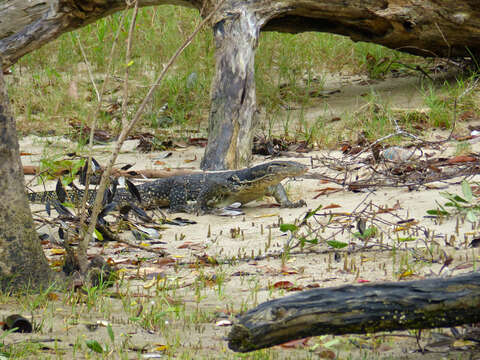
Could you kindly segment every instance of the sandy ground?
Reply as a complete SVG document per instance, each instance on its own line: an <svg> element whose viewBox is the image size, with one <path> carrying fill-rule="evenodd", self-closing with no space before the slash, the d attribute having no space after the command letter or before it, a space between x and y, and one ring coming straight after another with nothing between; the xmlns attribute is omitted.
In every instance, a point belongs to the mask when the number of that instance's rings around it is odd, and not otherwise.
<svg viewBox="0 0 480 360"><path fill-rule="evenodd" d="M224 338L230 329L214 325L229 308L237 311L250 308L264 301L291 293L276 286L279 281L287 281L300 288L327 287L365 282L419 279L439 275L445 254L454 260L441 274L446 276L472 270L479 251L468 246L470 242L478 233L475 224L451 218L440 223L426 216L426 210L437 208L437 202L445 202L438 192L443 191L461 194L460 177L431 184L432 190L422 186L412 190L405 187L373 187L357 192L349 191L346 186L320 180L319 175L340 176L345 169L326 169L318 159L329 157L338 158L340 163L349 158L339 152L327 152L319 150L280 159L298 161L311 167L305 176L283 182L292 200L305 199L308 207L295 209L284 209L272 206L275 200L264 198L243 207L244 215L232 217L211 215L173 214L163 213L170 218L179 216L197 222L186 226L163 225L157 239L144 240L148 248L161 248L168 252L171 263L167 264L154 253L112 243L92 245L88 254L101 254L126 270L129 288L138 293L151 293L146 284L156 279L169 285L178 284L175 296L181 298L187 308L200 307L219 315L198 326L184 329L179 321L153 333L127 322L128 316L114 309L121 304L112 305L110 321L114 324L115 331L131 333L130 341L137 346L171 343L173 334L182 334L181 348L199 348L199 353L206 357L212 350L218 355L227 350ZM171 156L164 158L165 152L139 153L136 149L137 141L126 142L118 161L119 165L134 164L133 169L199 168L203 148L189 147L173 151ZM341 358L349 354L354 357L371 356L399 358L417 358L414 339L388 337L378 347L371 342L356 346L349 337L344 337L331 349ZM309 209L315 209L320 206L329 207L311 221L312 228L325 227L325 231L318 234L318 245L294 248L284 264L280 255L289 235L280 231L278 224L299 222ZM31 136L21 140L21 151L33 154L21 157L24 165L37 165L41 158L70 151L77 146L62 138L42 139ZM355 236L357 219L363 216L360 211L370 202L373 206L381 206L391 210L372 220L366 215L367 227L375 224L383 234L366 242ZM455 143L447 143L427 151L432 157L453 157L455 150ZM201 291L201 301L193 289L200 276L204 278L213 277L213 284ZM305 358L309 352L302 349L280 351L280 358ZM95 146L96 159L102 164L106 161L111 144ZM352 178L368 177L370 169L360 165L350 169ZM332 239L348 244L344 249L334 249L325 242ZM216 266L197 267L201 259L213 259L221 264ZM66 329L65 325L52 322L52 338ZM86 333L84 328L72 326L69 340ZM320 344L320 348L333 338L312 338L309 345ZM45 252L51 260L59 258L48 245ZM38 231L49 233L56 238L56 230L44 226ZM93 314L82 322L95 321L105 314ZM122 236L132 242L142 244L126 231ZM132 263L131 258L146 259L139 266ZM255 156L254 164L269 161L263 157ZM336 214L331 225L327 226L330 212ZM472 144L472 152L479 152L480 144ZM408 219L410 225L399 230L400 224ZM221 287L214 283L219 276L224 279ZM429 254L434 258L434 263L423 261ZM157 210L152 215L159 220L162 214ZM431 354L421 358L438 358L439 354ZM413 256L414 252L425 255L424 259ZM424 229L430 230L430 238L425 238ZM31 184L33 189L41 190L43 186ZM441 353L448 358L459 353ZM42 210L42 205L34 205L31 209ZM425 335L422 344L429 343L429 337ZM432 248L432 254L426 251L426 244ZM61 317L61 310L55 311L55 317ZM411 236L413 241L398 241ZM55 182L50 182L46 187L54 188ZM328 194L318 196L320 190L324 190ZM381 169L392 165L378 164ZM155 165L156 160L161 160L163 165ZM307 229L300 229L300 233L307 234ZM469 180L479 180L477 175ZM197 346L200 338L203 346ZM143 278L133 275L141 273Z"/></svg>
<svg viewBox="0 0 480 360"><path fill-rule="evenodd" d="M179 249L180 245L188 243L215 258L227 258L249 255L265 255L265 249L269 248L267 253L277 254L283 247L288 236L280 231L278 227L279 222L294 223L296 219L302 219L307 210L334 205L335 208L318 213L327 214L332 211L336 213L352 213L358 206L368 202L394 210L385 216L386 221L391 221L392 227L398 221L412 219L433 231L438 239L455 234L456 219L446 220L439 224L427 217L427 210L437 208L437 201L444 204L445 200L439 194L440 190L461 194L460 178L455 178L446 182L429 184L436 189L429 190L422 187L412 191L405 187L379 187L367 189L361 192L353 192L337 184L310 178L320 174L331 175L336 171L325 171L315 159L327 156L342 159L343 155L339 152L312 151L299 157L281 157L281 160L297 161L309 166L314 165L305 176L283 181L291 200L303 199L308 203L306 208L285 209L276 207L274 198L265 198L248 204L242 208L244 215L228 216L186 214L182 213L175 214L163 213L168 218L182 217L196 222L196 224L184 226L167 225L160 233L163 247L173 256L191 262L199 252L188 249ZM136 164L132 169L167 168L198 168L203 149L192 147L179 151L173 151L170 157L163 159L163 153L141 154L134 150L137 141L129 141L119 159L120 164ZM313 277L323 272L325 265L316 258L309 262L307 257L301 262L290 260L298 266L304 266ZM359 247L363 243L352 234L358 230L354 228L334 238ZM473 236L472 224L466 222L460 224L458 238L463 241L465 237ZM428 153L444 157L453 156L455 147L448 144L439 149ZM385 273L379 274L366 268L362 276L372 280L385 280ZM329 284L336 285L351 281L357 274L345 274ZM109 146L98 146L97 160L101 163L105 159L100 153ZM36 152L34 145L29 145L25 142L21 150L32 152ZM335 193L318 196L318 192L327 188L337 191ZM320 244L315 247L315 251L327 251L329 247L324 244ZM35 156L29 156L23 164L36 163ZM421 246L421 242L409 242L407 246L415 248ZM165 164L159 167L152 164L160 157ZM269 161L261 157L255 157L254 164ZM393 245L394 237L384 240L385 244ZM232 231L240 229L240 235L232 237ZM47 187L53 189L56 182L50 182ZM480 144L471 148L475 152L480 149ZM371 265L377 267L378 255ZM43 205L34 205L34 209L42 209ZM31 188L39 190L44 187L38 185ZM362 176L362 169L355 170ZM393 220L392 215L398 216L398 220ZM160 216L160 212L154 212L154 216ZM388 255L386 260L392 265ZM479 180L473 176L472 181ZM383 230L389 232L388 226ZM144 182L136 180L137 184ZM351 224L355 225L354 218Z"/></svg>

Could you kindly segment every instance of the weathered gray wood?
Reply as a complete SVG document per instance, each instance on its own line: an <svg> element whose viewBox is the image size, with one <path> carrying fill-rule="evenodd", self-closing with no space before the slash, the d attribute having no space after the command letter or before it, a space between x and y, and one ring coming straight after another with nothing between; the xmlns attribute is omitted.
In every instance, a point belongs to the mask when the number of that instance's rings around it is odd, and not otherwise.
<svg viewBox="0 0 480 360"><path fill-rule="evenodd" d="M256 97L255 89L254 68L255 50L258 43L258 38L264 19L257 17L255 13L249 11L248 4L240 4L232 15L214 25L214 35L216 47L216 72L212 83L211 98L211 110L209 120L209 141L201 165L202 169L218 170L230 168L240 168L246 166L250 161L253 142L253 131L255 127Z"/></svg>
<svg viewBox="0 0 480 360"><path fill-rule="evenodd" d="M375 42L392 48L427 56L468 56L467 45L473 53L480 53L480 8L477 0L447 0L443 1L425 0L410 0L399 2L383 0L369 0L365 1L351 0L256 0L245 2L226 0L222 9L214 19L213 24L229 18L240 5L246 5L250 13L266 20L262 30L270 30L294 33L305 31L318 31L335 33L348 36L357 41ZM86 25L112 13L125 8L125 0L0 0L0 52L4 57L5 66L14 63L20 56L33 50L63 33ZM207 14L219 0L140 0L139 6L173 4L194 7ZM20 40L19 46L13 43Z"/></svg>
<svg viewBox="0 0 480 360"><path fill-rule="evenodd" d="M87 25L113 13L126 8L126 0L8 0L0 0L0 53L4 58L3 69L14 63L24 55L55 39L64 33ZM140 6L146 6L168 4L180 5L192 7L201 6L200 1L192 0L139 0Z"/></svg>
<svg viewBox="0 0 480 360"><path fill-rule="evenodd" d="M242 315L232 329L228 336L229 348L235 351L246 352L277 345L295 339L326 334L370 333L385 331L447 327L480 322L480 273L475 272L470 274L458 276L446 279L442 278L405 282L393 282L319 289L301 292L293 295L266 302Z"/></svg>
<svg viewBox="0 0 480 360"><path fill-rule="evenodd" d="M0 289L17 288L32 286L36 288L46 287L53 278L53 273L49 267L35 229L30 209L25 193L25 186L22 168L20 160L18 139L14 120L9 111L8 100L2 73L0 70Z"/></svg>

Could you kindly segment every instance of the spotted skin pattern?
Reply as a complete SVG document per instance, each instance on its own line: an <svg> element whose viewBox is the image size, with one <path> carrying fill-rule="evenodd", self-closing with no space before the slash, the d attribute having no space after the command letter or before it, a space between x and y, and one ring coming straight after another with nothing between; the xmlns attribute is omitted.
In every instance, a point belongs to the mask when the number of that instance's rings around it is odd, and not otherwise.
<svg viewBox="0 0 480 360"><path fill-rule="evenodd" d="M122 188L118 189L113 199L119 209L127 208L133 205L148 209L163 207L168 207L171 212L186 212L209 213L213 208L226 206L238 201L243 205L267 195L273 196L282 207L300 207L306 205L305 201L291 202L280 182L287 177L292 177L301 175L309 169L305 165L292 161L273 161L248 168L237 170L199 173L162 178L136 186L141 198L141 203L126 189ZM37 203L44 203L49 199L57 199L55 191L45 191L47 192L29 193L29 201ZM83 196L83 190L67 190L67 201L78 204ZM89 190L89 202L93 203L96 194L96 190Z"/></svg>

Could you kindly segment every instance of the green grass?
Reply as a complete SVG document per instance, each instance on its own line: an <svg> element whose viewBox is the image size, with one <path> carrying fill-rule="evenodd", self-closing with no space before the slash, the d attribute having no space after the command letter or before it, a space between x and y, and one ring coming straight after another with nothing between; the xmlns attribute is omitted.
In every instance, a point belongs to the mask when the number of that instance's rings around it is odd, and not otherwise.
<svg viewBox="0 0 480 360"><path fill-rule="evenodd" d="M80 50L80 44L84 49L91 68L96 86L100 88L106 73L112 41L121 24L122 13L118 13L71 33L65 34L55 41L24 57L13 68L14 75L9 88L18 127L21 133L56 134L73 134L69 122L84 124L96 108L96 95ZM377 45L362 43L354 43L347 38L331 34L305 33L295 35L267 32L261 34L255 64L258 105L265 111L269 136L274 123L278 123L286 104L294 104L306 110L312 104L311 91L319 91L323 88L324 74L331 73L367 74L374 78L382 77L390 70L399 66L394 62L419 63L419 58L399 53ZM205 28L179 58L157 91L144 116L142 126L154 130L162 126L164 118L182 129L203 129L208 116L210 85L214 71L214 50L213 37L210 29ZM146 92L165 62L201 20L197 11L181 7L161 6L140 9L133 41L130 71L130 86L129 113L133 111ZM128 12L119 36L118 44L112 63L112 72L100 118L100 127L114 132L118 131L120 111L111 105L121 103L121 89L125 66L124 54L132 12ZM301 127L304 139L312 143L324 133L321 126L304 122ZM294 123L288 119L283 121L284 135L295 135ZM159 111L164 104L168 104L168 109L164 112Z"/></svg>

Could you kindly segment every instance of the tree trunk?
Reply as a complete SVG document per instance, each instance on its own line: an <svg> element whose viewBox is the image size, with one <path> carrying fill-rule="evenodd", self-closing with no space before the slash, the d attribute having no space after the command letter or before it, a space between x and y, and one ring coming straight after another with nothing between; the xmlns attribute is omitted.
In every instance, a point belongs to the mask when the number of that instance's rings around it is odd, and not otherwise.
<svg viewBox="0 0 480 360"><path fill-rule="evenodd" d="M406 282L393 282L355 286L345 286L304 291L294 295L266 302L249 311L240 317L228 336L229 348L235 351L246 352L264 348L301 338L326 334L371 333L385 331L447 327L480 322L480 273L476 272L446 279L440 278Z"/></svg>
<svg viewBox="0 0 480 360"><path fill-rule="evenodd" d="M255 0L244 2L226 0L212 23L218 48L216 66L217 70L212 87L212 100L209 123L209 142L202 163L202 168L209 169L237 168L247 164L250 158L253 133L255 126L255 92L253 66L253 58L259 29L295 33L306 31L329 32L349 36L352 40L372 42L402 51L424 56L469 56L480 53L480 8L477 0L409 0L405 1L369 0L364 1L352 0ZM4 57L4 69L14 63L23 55L54 39L63 33L84 26L112 13L125 8L125 0L2 0L0 4L0 52ZM171 4L193 7L203 11L203 15L207 14L219 0L139 0L139 6Z"/></svg>
<svg viewBox="0 0 480 360"><path fill-rule="evenodd" d="M249 11L248 4L239 6L228 17L215 24L213 28L216 48L216 71L211 90L211 110L209 120L209 140L201 165L202 169L216 170L245 167L249 164L253 142L253 132L255 128L256 96L254 73L254 66L255 50L257 46L259 33L263 22L256 14Z"/></svg>
<svg viewBox="0 0 480 360"><path fill-rule="evenodd" d="M25 190L24 177L20 160L18 139L14 120L9 111L8 100L3 77L4 72L0 71L0 254L0 290L11 288L32 287L36 288L47 285L53 278L53 274L44 255L39 238L36 232Z"/></svg>

